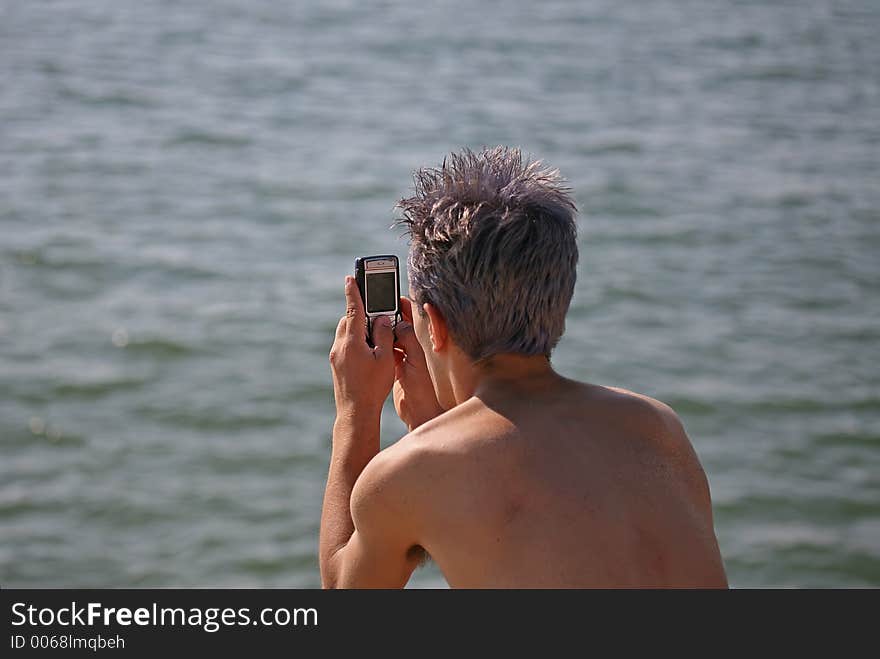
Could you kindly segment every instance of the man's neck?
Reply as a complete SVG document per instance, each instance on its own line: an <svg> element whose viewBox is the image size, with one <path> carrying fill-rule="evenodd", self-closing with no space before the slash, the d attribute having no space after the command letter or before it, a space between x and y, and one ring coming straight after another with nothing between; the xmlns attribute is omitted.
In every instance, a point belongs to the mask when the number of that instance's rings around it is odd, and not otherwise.
<svg viewBox="0 0 880 659"><path fill-rule="evenodd" d="M542 355L528 356L513 354L500 354L491 357L477 364L469 364L458 369L450 378L452 390L457 405L474 396L483 397L495 394L512 395L538 390L559 382L562 378L553 369L548 358Z"/></svg>

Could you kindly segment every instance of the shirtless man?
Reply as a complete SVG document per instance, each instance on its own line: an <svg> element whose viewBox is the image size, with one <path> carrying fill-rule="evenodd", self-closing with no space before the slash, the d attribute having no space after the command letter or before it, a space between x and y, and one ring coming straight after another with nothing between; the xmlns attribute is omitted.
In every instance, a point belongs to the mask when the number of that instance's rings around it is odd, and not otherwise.
<svg viewBox="0 0 880 659"><path fill-rule="evenodd" d="M337 412L321 523L320 568L324 587L403 587L427 551L452 587L478 588L567 587L727 587L727 582L714 531L708 482L676 413L661 402L624 390L573 381L554 372L548 357L561 335L575 282L577 258L575 207L557 172L523 160L518 149L499 148L451 155L440 168L422 170L415 175L415 195L400 202L411 240L408 269L411 299L402 298L403 321L394 332L388 323L375 323L373 349L365 342L365 313L355 281L345 278L346 314L339 323L330 356ZM396 410L411 432L384 451L379 449L380 411L393 387Z"/></svg>

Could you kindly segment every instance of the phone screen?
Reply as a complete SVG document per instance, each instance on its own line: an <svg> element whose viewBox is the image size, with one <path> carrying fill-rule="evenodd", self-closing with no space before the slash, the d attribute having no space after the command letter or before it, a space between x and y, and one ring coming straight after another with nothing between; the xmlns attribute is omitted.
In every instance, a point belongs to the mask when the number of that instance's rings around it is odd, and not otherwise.
<svg viewBox="0 0 880 659"><path fill-rule="evenodd" d="M396 275L392 272L387 272L372 274L366 273L366 280L365 285L367 298L366 303L368 313L394 312L397 306L396 289Z"/></svg>

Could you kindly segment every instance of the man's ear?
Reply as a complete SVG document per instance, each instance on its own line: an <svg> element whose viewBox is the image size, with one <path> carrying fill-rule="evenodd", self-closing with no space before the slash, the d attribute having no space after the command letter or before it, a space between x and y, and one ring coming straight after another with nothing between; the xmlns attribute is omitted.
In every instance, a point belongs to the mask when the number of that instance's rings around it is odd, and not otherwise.
<svg viewBox="0 0 880 659"><path fill-rule="evenodd" d="M428 328L434 353L438 353L448 348L449 340L448 329L445 318L441 312L433 305L429 303L424 303L423 308L427 315L429 321Z"/></svg>

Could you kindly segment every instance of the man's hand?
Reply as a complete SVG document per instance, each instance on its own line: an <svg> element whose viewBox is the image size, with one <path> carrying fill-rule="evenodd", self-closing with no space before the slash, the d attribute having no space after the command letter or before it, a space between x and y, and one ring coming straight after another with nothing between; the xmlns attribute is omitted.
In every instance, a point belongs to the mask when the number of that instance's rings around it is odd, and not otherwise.
<svg viewBox="0 0 880 659"><path fill-rule="evenodd" d="M340 320L329 356L332 370L337 416L370 413L378 415L394 381L395 369L393 351L393 334L388 316L377 317L373 324L373 341L376 347L370 348L366 341L366 316L358 288L353 277L348 276L345 281L346 315Z"/></svg>
<svg viewBox="0 0 880 659"><path fill-rule="evenodd" d="M416 336L412 323L412 305L408 298L402 297L400 302L403 319L396 327L396 341L394 345L395 361L395 380L393 390L394 405L398 415L411 431L426 422L444 412L438 401L431 377L427 367L425 354Z"/></svg>

